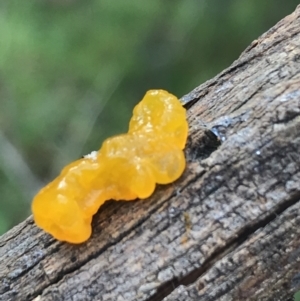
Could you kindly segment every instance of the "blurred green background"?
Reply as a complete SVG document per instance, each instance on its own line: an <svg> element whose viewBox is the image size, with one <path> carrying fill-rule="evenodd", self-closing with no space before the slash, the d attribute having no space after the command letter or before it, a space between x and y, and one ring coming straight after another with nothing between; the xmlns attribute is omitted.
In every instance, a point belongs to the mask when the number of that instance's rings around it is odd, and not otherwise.
<svg viewBox="0 0 300 301"><path fill-rule="evenodd" d="M202 0L168 1L154 0L148 1L134 0L122 1L100 0L1 0L0 5L0 207L0 235L30 215L30 201L40 187L55 177L65 164L99 148L105 137L126 131L133 106L141 99L146 90L153 88L162 88L181 96L230 65L249 44L283 17L293 11L298 4L298 0L251 0Z"/></svg>

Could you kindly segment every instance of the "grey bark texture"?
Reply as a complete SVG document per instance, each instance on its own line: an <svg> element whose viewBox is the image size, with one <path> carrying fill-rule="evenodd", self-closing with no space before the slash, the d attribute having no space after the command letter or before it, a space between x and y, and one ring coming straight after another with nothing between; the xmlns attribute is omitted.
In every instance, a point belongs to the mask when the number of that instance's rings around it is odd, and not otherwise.
<svg viewBox="0 0 300 301"><path fill-rule="evenodd" d="M36 227L30 217L0 238L0 299L4 301L13 300L55 301L108 300L116 301L145 300L149 301L269 300L292 300L295 292L300 289L300 56L300 5L296 10L251 44L228 69L182 98L188 112L190 130L186 153L188 163L184 175L176 182L170 185L158 187L154 195L147 200L131 202L107 202L94 217L92 238L84 244L73 245L57 241Z"/></svg>

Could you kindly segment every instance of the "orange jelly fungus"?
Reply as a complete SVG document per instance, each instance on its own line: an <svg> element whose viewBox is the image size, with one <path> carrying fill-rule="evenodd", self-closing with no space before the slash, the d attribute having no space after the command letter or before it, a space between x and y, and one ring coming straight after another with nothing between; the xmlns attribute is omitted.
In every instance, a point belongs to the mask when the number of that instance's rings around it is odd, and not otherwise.
<svg viewBox="0 0 300 301"><path fill-rule="evenodd" d="M186 119L186 111L176 97L163 90L149 90L142 101L134 108L132 117L130 121L128 133L112 137L104 141L100 150L71 163L64 168L59 176L40 191L35 197L32 204L32 211L36 224L59 240L74 243L81 243L87 240L91 234L91 223L92 217L106 200L112 199L117 200L133 200L137 198L143 199L149 197L154 191L156 183L163 184L171 183L180 177L185 167L185 159L183 151L188 133L188 125Z"/></svg>

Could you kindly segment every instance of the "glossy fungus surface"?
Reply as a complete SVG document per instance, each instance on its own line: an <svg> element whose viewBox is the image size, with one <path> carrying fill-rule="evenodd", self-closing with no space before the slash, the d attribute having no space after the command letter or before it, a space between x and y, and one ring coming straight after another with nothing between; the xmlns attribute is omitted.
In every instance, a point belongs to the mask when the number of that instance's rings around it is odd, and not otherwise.
<svg viewBox="0 0 300 301"><path fill-rule="evenodd" d="M91 236L91 223L92 217L106 200L112 199L117 200L130 200L147 198L154 192L156 183L161 184L168 184L178 179L185 169L185 159L183 151L188 133L188 125L186 119L186 112L179 101L174 95L162 90L149 90L140 103L134 108L128 132L105 140L99 151L91 154L66 166L58 177L41 190L35 197L32 204L32 211L36 224L47 232L53 235L56 239L73 243L80 243L86 241Z"/></svg>

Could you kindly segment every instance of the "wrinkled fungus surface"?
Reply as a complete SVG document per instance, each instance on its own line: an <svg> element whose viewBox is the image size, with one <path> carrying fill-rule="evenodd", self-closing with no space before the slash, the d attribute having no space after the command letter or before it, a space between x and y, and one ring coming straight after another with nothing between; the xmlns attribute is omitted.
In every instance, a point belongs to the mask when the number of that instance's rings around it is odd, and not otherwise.
<svg viewBox="0 0 300 301"><path fill-rule="evenodd" d="M32 204L32 211L36 224L59 240L75 243L85 242L91 236L91 223L92 217L106 200L112 199L117 200L133 200L137 198L143 199L149 197L154 191L156 183L163 184L171 183L180 177L185 167L185 159L183 151L186 142L188 131L188 125L186 119L186 112L179 101L174 95L162 90L149 90L140 103L134 108L132 117L130 121L128 133L106 139L98 152L93 152L81 159L71 163L64 168L59 176L40 191L35 197Z"/></svg>

